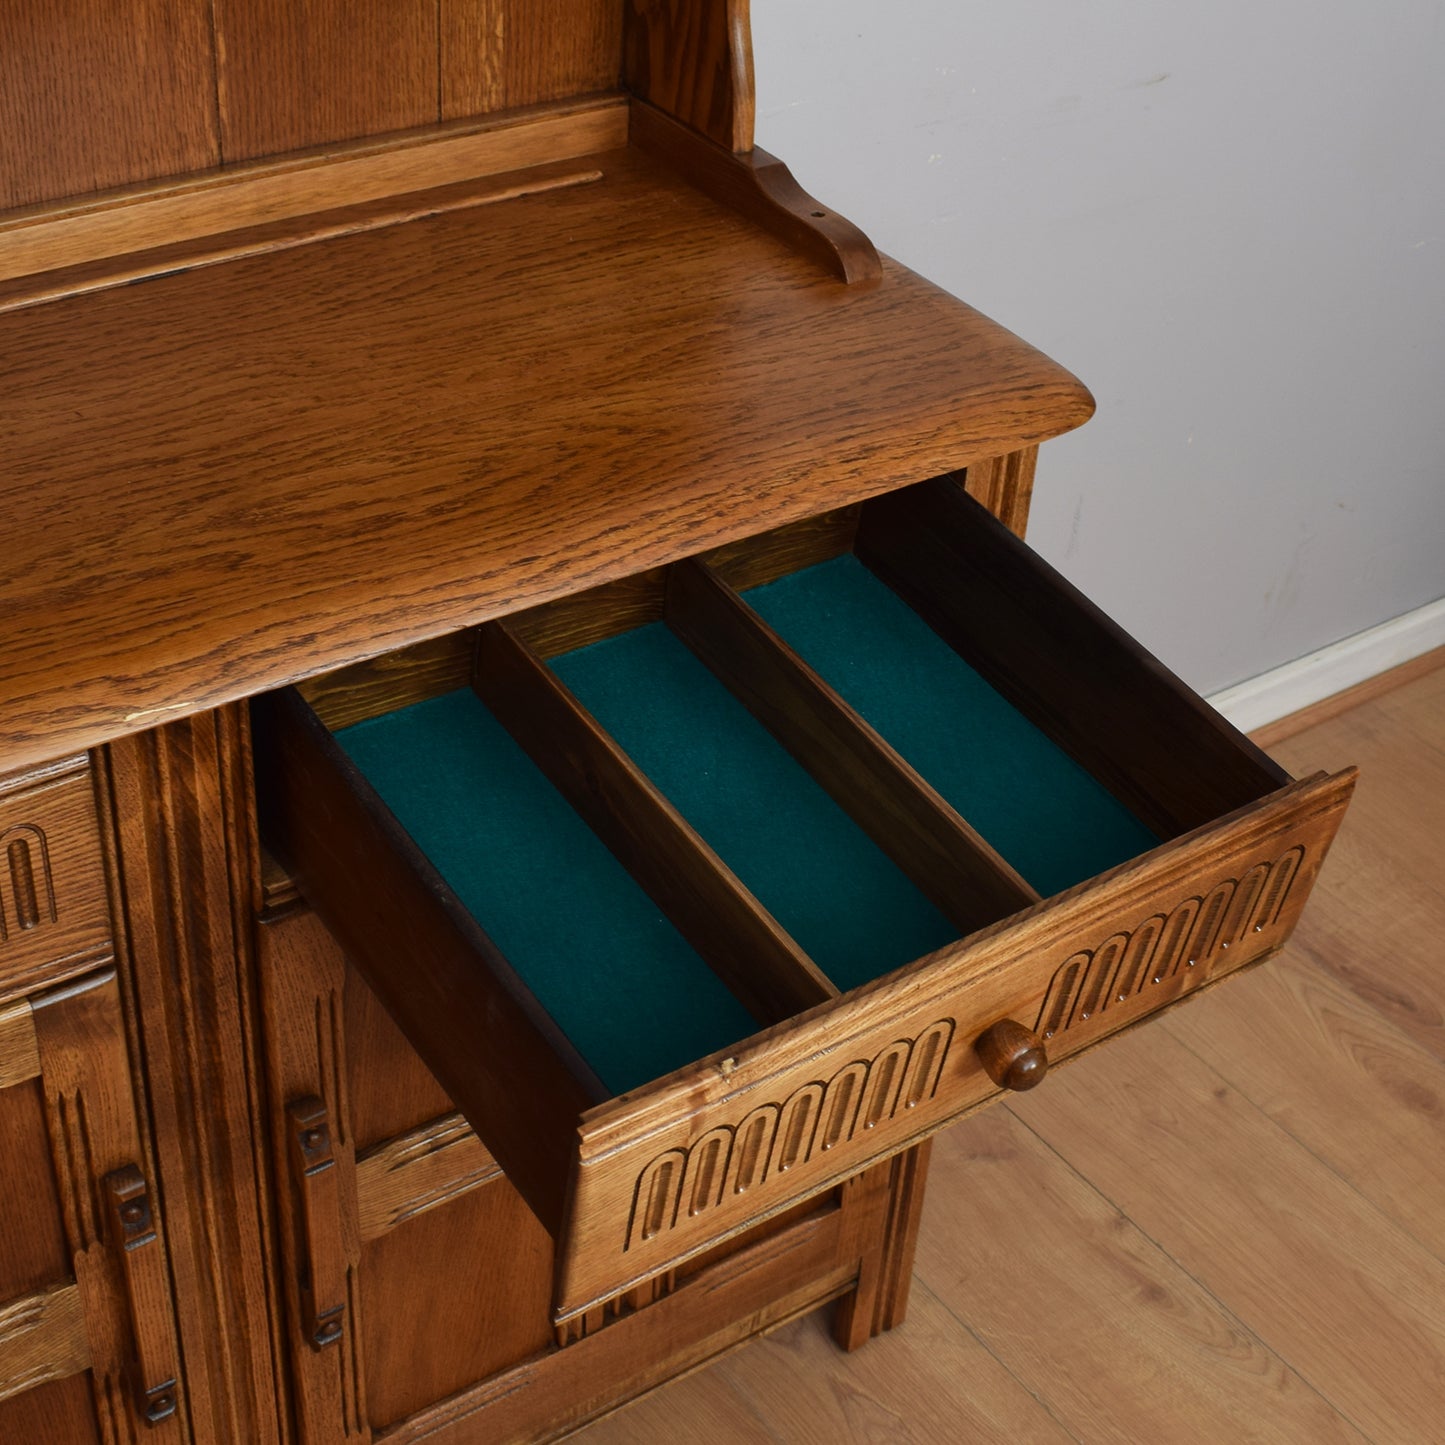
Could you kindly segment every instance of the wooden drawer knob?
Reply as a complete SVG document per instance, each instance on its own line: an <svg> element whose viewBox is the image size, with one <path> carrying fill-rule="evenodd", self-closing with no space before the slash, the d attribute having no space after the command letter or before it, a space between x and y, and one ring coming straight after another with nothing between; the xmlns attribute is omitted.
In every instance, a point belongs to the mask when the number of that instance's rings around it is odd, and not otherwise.
<svg viewBox="0 0 1445 1445"><path fill-rule="evenodd" d="M1020 1091L1032 1088L1042 1081L1048 1069L1048 1059L1043 1043L1034 1032L1011 1019L1003 1019L985 1030L976 1041L975 1048L987 1073L996 1084L1009 1090Z"/></svg>

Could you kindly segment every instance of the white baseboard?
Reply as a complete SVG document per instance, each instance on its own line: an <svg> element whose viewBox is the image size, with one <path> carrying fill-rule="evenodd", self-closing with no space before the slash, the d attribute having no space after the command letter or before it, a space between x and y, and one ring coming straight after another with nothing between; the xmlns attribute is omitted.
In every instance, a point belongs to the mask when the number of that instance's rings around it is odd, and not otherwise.
<svg viewBox="0 0 1445 1445"><path fill-rule="evenodd" d="M1445 644L1445 598L1440 599L1221 691L1208 699L1212 706L1243 732L1256 730Z"/></svg>

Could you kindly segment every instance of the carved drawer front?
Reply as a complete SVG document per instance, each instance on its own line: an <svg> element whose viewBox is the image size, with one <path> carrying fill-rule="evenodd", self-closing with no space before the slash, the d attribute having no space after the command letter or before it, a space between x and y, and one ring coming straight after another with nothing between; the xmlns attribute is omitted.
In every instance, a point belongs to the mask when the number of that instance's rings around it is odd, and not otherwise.
<svg viewBox="0 0 1445 1445"><path fill-rule="evenodd" d="M1032 1087L1055 1063L1278 948L1296 921L1351 790L1353 773L1294 782L946 478L413 649L263 700L256 724L263 830L274 849L558 1245L556 1319L565 1322L899 1151L1008 1088Z"/></svg>
<svg viewBox="0 0 1445 1445"><path fill-rule="evenodd" d="M110 958L111 943L106 886L91 773L86 758L79 757L37 772L0 780L0 997L12 995L76 973Z"/></svg>

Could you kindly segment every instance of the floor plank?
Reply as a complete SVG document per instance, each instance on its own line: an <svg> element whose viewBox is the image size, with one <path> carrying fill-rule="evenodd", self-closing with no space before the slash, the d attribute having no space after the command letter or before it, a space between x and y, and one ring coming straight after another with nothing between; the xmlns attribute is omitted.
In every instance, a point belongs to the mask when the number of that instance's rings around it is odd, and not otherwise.
<svg viewBox="0 0 1445 1445"><path fill-rule="evenodd" d="M1296 774L1350 760L1361 768L1359 785L1329 859L1292 943L1438 1058L1445 1059L1445 992L1441 986L1441 960L1445 950L1445 869L1438 842L1445 834L1445 673L1433 674L1285 742L1276 752Z"/></svg>
<svg viewBox="0 0 1445 1445"><path fill-rule="evenodd" d="M1162 1029L1119 1039L1010 1108L1346 1416L1378 1441L1438 1440L1445 1399L1445 1266L1229 1085L1221 1075Z"/></svg>
<svg viewBox="0 0 1445 1445"><path fill-rule="evenodd" d="M1316 1443L1362 1439L1323 1398L1008 1109L994 1109L959 1126L936 1145L919 1249L919 1274L1079 1439L1093 1442L1190 1441L1277 1441L1283 1428Z"/></svg>
<svg viewBox="0 0 1445 1445"><path fill-rule="evenodd" d="M682 1441L736 1442L740 1445L779 1445L779 1438L756 1413L758 1406L740 1392L731 1377L731 1358L651 1394L569 1438L591 1445L676 1445ZM765 1342L757 1342L752 1348L765 1348Z"/></svg>
<svg viewBox="0 0 1445 1445"><path fill-rule="evenodd" d="M1280 959L1225 988L1211 991L1160 1025L1202 1058L1211 1060L1221 1077L1436 1256L1445 1261L1445 1067L1298 949L1287 949Z"/></svg>
<svg viewBox="0 0 1445 1445"><path fill-rule="evenodd" d="M781 1442L825 1441L832 1445L935 1445L942 1441L1009 1440L1041 1445L1065 1445L1074 1439L936 1296L930 1283L915 1282L907 1329L889 1333L852 1355L840 1354L819 1317L798 1322L755 1349L746 1349L729 1363L730 1377L749 1399L766 1403L768 1420Z"/></svg>

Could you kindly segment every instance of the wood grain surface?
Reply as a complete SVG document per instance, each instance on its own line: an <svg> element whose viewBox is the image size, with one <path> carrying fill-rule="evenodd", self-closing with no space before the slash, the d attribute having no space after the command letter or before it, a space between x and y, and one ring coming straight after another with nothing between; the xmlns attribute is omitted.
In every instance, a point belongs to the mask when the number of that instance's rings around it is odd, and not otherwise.
<svg viewBox="0 0 1445 1445"><path fill-rule="evenodd" d="M58 295L75 285L74 268L162 248L170 255L186 243L243 229L293 221L292 233L307 236L312 215L583 156L625 144L628 124L627 102L618 97L601 97L394 137L308 151L268 161L234 165L0 218L0 279L12 281L39 273L62 272L49 283ZM31 281L28 291L16 284L0 291L0 299L37 293L45 283ZM148 274L142 262L131 262L136 274Z"/></svg>
<svg viewBox="0 0 1445 1445"><path fill-rule="evenodd" d="M505 1176L461 1114L452 1113L370 1150L357 1162L357 1184L362 1242L378 1238L407 1220L438 1207L463 1194Z"/></svg>
<svg viewBox="0 0 1445 1445"><path fill-rule="evenodd" d="M710 567L689 560L668 569L666 623L777 738L963 935L1037 902L1039 895L952 807L770 627Z"/></svg>
<svg viewBox="0 0 1445 1445"><path fill-rule="evenodd" d="M160 1177L166 1181L164 1208L176 1310L187 1367L186 1392L198 1436L275 1445L284 1438L271 1331L281 1328L270 1177L265 1154L266 1127L250 921L259 895L253 801L249 784L249 736L244 709L230 708L153 730L107 750L101 762L107 815L125 904L117 953L134 986L133 1005L146 1020L148 1117Z"/></svg>
<svg viewBox="0 0 1445 1445"><path fill-rule="evenodd" d="M91 1353L86 1337L84 1306L78 1286L66 1283L38 1293L0 1303L0 1400L28 1391L51 1380L62 1379L91 1367Z"/></svg>
<svg viewBox="0 0 1445 1445"><path fill-rule="evenodd" d="M748 0L699 3L695 0L627 0L623 75L630 90L641 99L671 115L729 152L745 152L752 149L756 101Z"/></svg>
<svg viewBox="0 0 1445 1445"><path fill-rule="evenodd" d="M213 0L218 46L216 74L222 156L227 161L243 160L418 125L437 120L438 9L435 0L264 0Z"/></svg>
<svg viewBox="0 0 1445 1445"><path fill-rule="evenodd" d="M206 0L134 0L122 8L96 0L47 0L38 4L8 3L0 11L0 150L0 210L205 167L219 162L213 81L214 58Z"/></svg>
<svg viewBox="0 0 1445 1445"><path fill-rule="evenodd" d="M112 1440L102 1436L89 1379L82 1373L43 1384L0 1402L0 1439L21 1441L30 1445L112 1445Z"/></svg>
<svg viewBox="0 0 1445 1445"><path fill-rule="evenodd" d="M91 771L81 758L78 766L45 768L29 780L13 779L0 791L0 999L84 973L109 959L112 951L111 921Z"/></svg>
<svg viewBox="0 0 1445 1445"><path fill-rule="evenodd" d="M587 1445L660 1441L702 1420L701 1441L814 1442L1085 1439L1093 1445L1135 1445L1140 1440L1435 1445L1445 1370L1442 1208L1445 1191L1445 1029L1438 984L1445 895L1433 842L1445 827L1445 669L1295 735L1276 750L1292 769L1364 764L1352 808L1299 927L1280 958L1086 1060L1024 1100L976 1117L937 1138L909 1323L853 1357L832 1352L822 1321L801 1320L696 1378L673 1386L583 1433Z"/></svg>
<svg viewBox="0 0 1445 1445"><path fill-rule="evenodd" d="M0 499L8 523L0 691L6 726L0 769L49 756L434 635L1032 443L1084 421L1092 403L1076 380L1008 333L896 265L867 293L852 292L634 153L603 157L604 181L11 313L0 319L0 374L9 418Z"/></svg>

